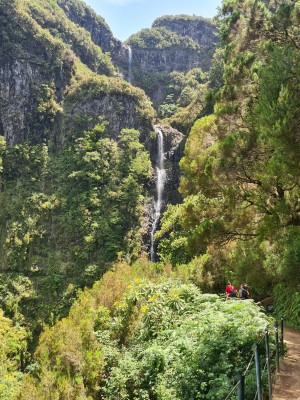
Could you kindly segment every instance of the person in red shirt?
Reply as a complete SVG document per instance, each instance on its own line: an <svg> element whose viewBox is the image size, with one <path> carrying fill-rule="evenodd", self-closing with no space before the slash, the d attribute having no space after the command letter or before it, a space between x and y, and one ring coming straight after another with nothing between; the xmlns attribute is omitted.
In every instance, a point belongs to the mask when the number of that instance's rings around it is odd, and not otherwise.
<svg viewBox="0 0 300 400"><path fill-rule="evenodd" d="M235 288L236 287L230 284L232 283L228 282L225 289L226 299L231 299L236 298L237 289Z"/></svg>

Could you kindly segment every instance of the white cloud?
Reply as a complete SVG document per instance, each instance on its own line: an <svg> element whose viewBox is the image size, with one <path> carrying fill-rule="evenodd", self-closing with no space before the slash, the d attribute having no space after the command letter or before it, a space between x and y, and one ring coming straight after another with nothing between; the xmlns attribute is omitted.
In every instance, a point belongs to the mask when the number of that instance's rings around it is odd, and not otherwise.
<svg viewBox="0 0 300 400"><path fill-rule="evenodd" d="M145 1L143 0L104 0L108 3L114 4L115 5L119 5L121 6L126 5L132 3L137 3Z"/></svg>

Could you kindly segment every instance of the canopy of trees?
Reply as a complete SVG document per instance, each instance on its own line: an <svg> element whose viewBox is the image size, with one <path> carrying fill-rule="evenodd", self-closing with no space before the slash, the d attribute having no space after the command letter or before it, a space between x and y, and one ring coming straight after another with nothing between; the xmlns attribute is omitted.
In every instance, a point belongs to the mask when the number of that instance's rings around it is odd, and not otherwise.
<svg viewBox="0 0 300 400"><path fill-rule="evenodd" d="M215 288L226 274L239 281L248 280L256 293L271 294L273 286L282 281L296 291L300 282L299 267L300 248L299 165L299 80L299 2L285 2L276 6L270 4L268 8L263 1L224 1L220 17L220 31L225 52L224 83L214 95L215 100L214 113L196 121L187 140L185 155L181 162L183 174L180 189L184 197L183 204L170 207L164 217L162 228L159 235L162 239L160 249L162 259L173 264L188 263L196 257L204 262L203 271L208 271L214 276Z"/></svg>

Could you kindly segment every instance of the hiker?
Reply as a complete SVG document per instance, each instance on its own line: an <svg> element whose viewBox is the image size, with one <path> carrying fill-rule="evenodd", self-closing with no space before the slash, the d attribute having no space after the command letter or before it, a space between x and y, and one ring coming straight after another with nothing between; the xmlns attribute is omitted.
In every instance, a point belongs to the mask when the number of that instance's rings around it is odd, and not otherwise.
<svg viewBox="0 0 300 400"><path fill-rule="evenodd" d="M235 299L237 296L237 290L233 285L232 286L230 282L228 282L225 289L226 299Z"/></svg>
<svg viewBox="0 0 300 400"><path fill-rule="evenodd" d="M243 284L241 284L240 287L239 292L239 296L238 294L239 299L242 299L243 295Z"/></svg>
<svg viewBox="0 0 300 400"><path fill-rule="evenodd" d="M247 284L245 283L243 284L241 284L239 292L239 298L242 300L249 299L249 290L248 290L249 288Z"/></svg>

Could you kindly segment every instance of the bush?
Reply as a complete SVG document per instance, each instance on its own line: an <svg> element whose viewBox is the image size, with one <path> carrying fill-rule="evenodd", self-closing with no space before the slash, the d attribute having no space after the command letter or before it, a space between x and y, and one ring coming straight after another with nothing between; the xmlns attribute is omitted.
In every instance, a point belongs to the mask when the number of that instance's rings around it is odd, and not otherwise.
<svg viewBox="0 0 300 400"><path fill-rule="evenodd" d="M262 337L266 328L271 321L252 301L224 301L216 295L200 293L196 286L182 283L179 279L169 277L172 272L158 264L150 264L144 260L131 267L121 262L114 270L104 275L103 279L95 284L93 289L82 293L72 307L69 317L61 321L42 335L36 357L40 368L37 372L37 379L26 378L25 382L28 393L35 391L46 400L60 395L63 399L67 392L70 400L80 398L87 399L89 395L93 398L117 399L175 399L179 400L225 398L235 384L236 376L245 369L253 351L253 343ZM253 371L250 369L249 396L253 396L252 389ZM52 381L50 391L46 392L47 383Z"/></svg>
<svg viewBox="0 0 300 400"><path fill-rule="evenodd" d="M294 327L300 329L300 291L294 288L289 287L287 284L277 284L274 289L274 307L275 315L279 318L283 318L289 326Z"/></svg>

